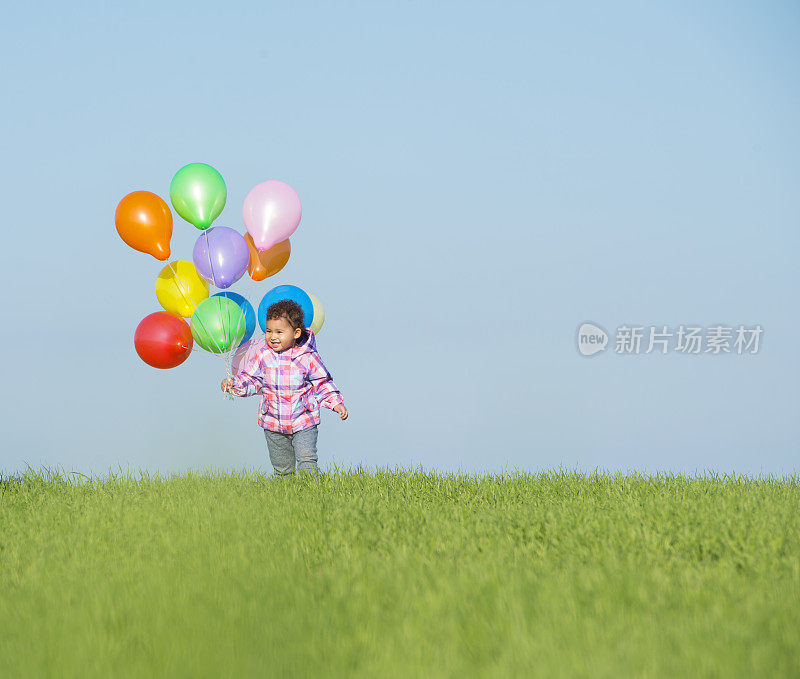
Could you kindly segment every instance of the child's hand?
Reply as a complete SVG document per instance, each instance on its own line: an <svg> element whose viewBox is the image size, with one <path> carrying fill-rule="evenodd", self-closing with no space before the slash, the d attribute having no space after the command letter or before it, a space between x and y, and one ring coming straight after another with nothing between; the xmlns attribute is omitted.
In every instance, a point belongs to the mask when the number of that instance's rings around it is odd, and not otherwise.
<svg viewBox="0 0 800 679"><path fill-rule="evenodd" d="M348 416L348 412L346 408L343 404L337 404L333 409L333 411L340 415L342 421L346 420Z"/></svg>
<svg viewBox="0 0 800 679"><path fill-rule="evenodd" d="M233 378L226 378L221 383L221 388L223 392L229 392L233 387L234 382Z"/></svg>

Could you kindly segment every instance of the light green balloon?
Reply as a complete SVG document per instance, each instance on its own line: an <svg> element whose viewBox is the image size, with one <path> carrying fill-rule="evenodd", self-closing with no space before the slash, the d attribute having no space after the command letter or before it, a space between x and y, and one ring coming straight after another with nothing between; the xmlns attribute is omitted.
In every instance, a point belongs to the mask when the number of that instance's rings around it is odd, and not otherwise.
<svg viewBox="0 0 800 679"><path fill-rule="evenodd" d="M311 324L309 327L315 335L319 334L323 325L325 317L324 309L320 300L315 295L308 293L313 305L313 319Z"/></svg>
<svg viewBox="0 0 800 679"><path fill-rule="evenodd" d="M203 231L208 228L219 215L225 206L227 197L227 191L225 183L219 172L214 168L204 163L191 163L180 169L173 178L170 187L170 196L173 207L181 217Z"/></svg>
<svg viewBox="0 0 800 679"><path fill-rule="evenodd" d="M245 333L247 323L241 307L234 301L226 297L218 297L214 296L204 300L198 305L191 318L190 328L194 339L201 348L213 353L226 353L236 347L241 341Z"/></svg>

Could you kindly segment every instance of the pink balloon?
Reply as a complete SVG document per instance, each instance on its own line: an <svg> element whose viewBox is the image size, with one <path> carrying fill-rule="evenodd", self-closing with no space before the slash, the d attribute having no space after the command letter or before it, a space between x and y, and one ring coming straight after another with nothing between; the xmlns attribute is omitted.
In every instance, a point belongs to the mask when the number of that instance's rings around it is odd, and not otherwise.
<svg viewBox="0 0 800 679"><path fill-rule="evenodd" d="M244 201L243 216L245 227L252 237L255 247L261 251L266 250L291 236L298 226L302 215L301 201L293 188L284 182L276 180L269 180L256 185L247 195Z"/></svg>
<svg viewBox="0 0 800 679"><path fill-rule="evenodd" d="M239 374L252 357L266 346L266 338L262 335L241 344L236 350L232 358L232 369L235 374Z"/></svg>

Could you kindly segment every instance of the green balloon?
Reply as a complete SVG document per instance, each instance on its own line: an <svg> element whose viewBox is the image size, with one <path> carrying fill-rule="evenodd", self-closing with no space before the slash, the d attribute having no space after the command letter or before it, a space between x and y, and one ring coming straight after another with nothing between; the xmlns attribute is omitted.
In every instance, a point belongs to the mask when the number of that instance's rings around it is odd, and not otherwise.
<svg viewBox="0 0 800 679"><path fill-rule="evenodd" d="M225 183L219 172L211 166L204 163L191 163L180 169L173 178L170 187L170 196L173 207L181 217L203 231L208 228L219 215L225 206L227 197L227 191Z"/></svg>
<svg viewBox="0 0 800 679"><path fill-rule="evenodd" d="M194 339L201 348L213 353L226 353L236 347L241 341L245 333L247 324L242 308L235 302L229 298L220 296L207 298L198 305L191 318L190 328Z"/></svg>

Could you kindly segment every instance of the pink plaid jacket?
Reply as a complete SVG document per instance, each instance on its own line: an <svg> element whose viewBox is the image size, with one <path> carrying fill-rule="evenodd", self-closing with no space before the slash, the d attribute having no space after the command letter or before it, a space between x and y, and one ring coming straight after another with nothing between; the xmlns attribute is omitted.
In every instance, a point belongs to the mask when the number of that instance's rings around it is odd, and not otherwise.
<svg viewBox="0 0 800 679"><path fill-rule="evenodd" d="M314 333L306 328L299 345L279 353L270 348L264 339L254 340L241 362L240 367L234 377L233 393L238 396L263 395L259 413L258 423L263 429L290 434L320 423L320 405L332 409L344 401L316 350Z"/></svg>

